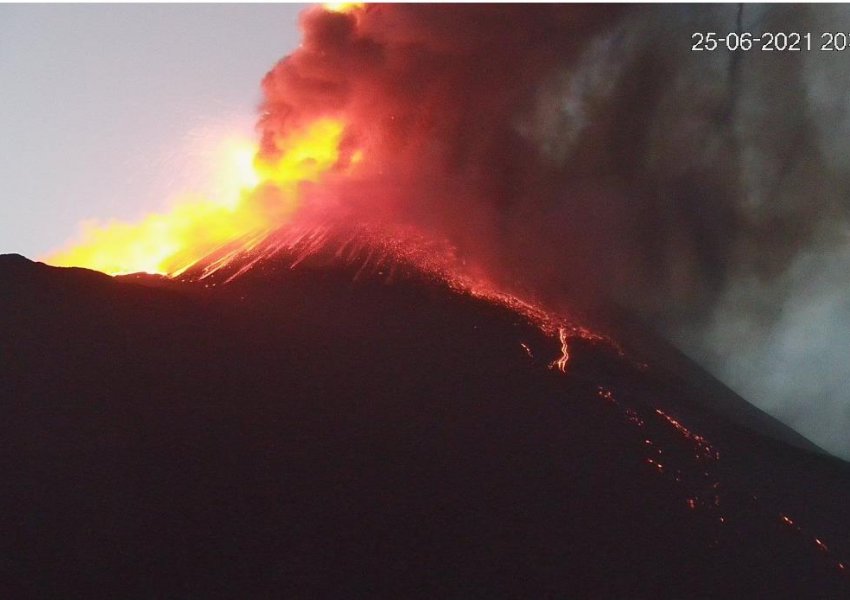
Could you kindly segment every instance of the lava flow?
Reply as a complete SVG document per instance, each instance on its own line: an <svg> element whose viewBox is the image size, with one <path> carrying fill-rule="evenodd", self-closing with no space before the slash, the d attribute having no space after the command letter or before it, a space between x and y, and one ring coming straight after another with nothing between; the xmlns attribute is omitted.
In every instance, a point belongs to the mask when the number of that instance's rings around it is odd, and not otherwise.
<svg viewBox="0 0 850 600"><path fill-rule="evenodd" d="M179 202L167 213L151 214L135 224L125 223L88 224L84 226L81 238L77 243L46 258L46 262L53 265L86 267L113 275L142 272L170 275L178 274L221 245L282 224L296 211L299 205L299 190L303 185L318 181L322 175L340 164L340 142L344 126L339 121L331 119L319 119L276 142L276 153L271 157L248 150L234 154L236 185L240 190L236 197L217 201L206 199Z"/></svg>

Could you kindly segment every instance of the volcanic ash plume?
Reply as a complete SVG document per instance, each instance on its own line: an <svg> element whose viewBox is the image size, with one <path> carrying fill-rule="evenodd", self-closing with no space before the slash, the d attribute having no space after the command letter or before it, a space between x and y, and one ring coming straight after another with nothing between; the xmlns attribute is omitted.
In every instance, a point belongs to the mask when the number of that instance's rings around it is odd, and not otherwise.
<svg viewBox="0 0 850 600"><path fill-rule="evenodd" d="M279 63L263 81L262 153L273 156L290 129L328 115L346 124L342 145L362 151L363 164L333 195L338 205L359 218L410 222L448 238L507 282L527 285L552 298L613 301L635 309L762 407L785 418L831 450L850 456L850 447L840 434L848 423L848 393L833 384L804 387L777 385L777 368L786 380L819 381L850 339L841 273L847 273L849 168L846 149L848 79L839 53L691 52L693 31L828 31L850 23L848 11L839 8L661 7L626 10L563 6L379 6L336 12L314 8L303 16L304 42L296 52ZM842 330L814 340L829 323Z"/></svg>
<svg viewBox="0 0 850 600"><path fill-rule="evenodd" d="M830 360L850 342L844 286L848 263L850 168L846 146L850 84L841 52L692 52L692 32L833 31L850 30L850 12L839 7L667 6L662 7L365 5L315 7L302 14L303 43L265 77L255 183L221 218L209 219L201 208L191 209L188 227L153 226L178 241L156 262L158 271L175 274L230 239L309 216L412 227L456 245L460 253L510 288L522 286L551 301L625 306L641 315L759 405L789 421L829 449L850 456L844 432L850 399L835 381L816 389L778 384L777 369L792 381L824 381L825 372L849 374ZM817 396L822 405L816 412L806 407ZM831 334L821 338L812 323Z"/></svg>
<svg viewBox="0 0 850 600"><path fill-rule="evenodd" d="M451 239L481 259L499 264L514 252L518 222L538 219L553 199L554 182L562 166L543 161L538 141L524 131L522 120L535 110L542 84L568 69L579 57L582 46L613 17L608 11L574 7L382 6L356 7L341 13L317 8L303 15L304 41L298 50L278 64L263 81L262 154L273 157L290 130L318 118L333 118L345 123L344 147L355 148L363 163L333 194L340 210L350 211L358 219L408 222Z"/></svg>

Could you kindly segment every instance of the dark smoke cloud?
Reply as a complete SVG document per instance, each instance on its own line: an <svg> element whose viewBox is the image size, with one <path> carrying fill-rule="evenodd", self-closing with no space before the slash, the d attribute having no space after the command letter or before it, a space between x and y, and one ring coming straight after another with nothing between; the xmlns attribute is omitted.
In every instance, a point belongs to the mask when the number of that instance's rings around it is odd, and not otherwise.
<svg viewBox="0 0 850 600"><path fill-rule="evenodd" d="M266 99L261 127L266 151L273 154L276 142L292 129L321 116L341 116L347 124L352 147L362 148L368 164L357 181L346 180L344 205L368 216L411 220L421 226L432 227L469 246L501 248L517 217L533 197L551 195L551 178L559 169L541 166L536 141L518 131L516 120L533 109L539 83L568 67L592 35L611 20L612 14L588 8L542 7L530 10L522 6L472 6L380 5L348 16L315 9L303 17L304 40L301 49L278 64L263 82Z"/></svg>
<svg viewBox="0 0 850 600"><path fill-rule="evenodd" d="M737 390L835 453L850 458L850 392L844 389L850 370L842 356L850 341L850 301L846 290L850 260L850 154L848 150L850 79L846 53L819 51L821 31L850 31L849 9L829 6L665 6L621 8L594 6L487 6L379 5L348 15L314 9L303 15L303 46L276 66L264 80L263 148L270 155L284 133L320 116L341 117L347 124L347 147L364 149L364 168L334 191L340 206L362 218L408 221L446 236L508 283L530 286L540 294L583 301L604 298L634 309ZM812 52L691 52L693 31L812 31Z"/></svg>

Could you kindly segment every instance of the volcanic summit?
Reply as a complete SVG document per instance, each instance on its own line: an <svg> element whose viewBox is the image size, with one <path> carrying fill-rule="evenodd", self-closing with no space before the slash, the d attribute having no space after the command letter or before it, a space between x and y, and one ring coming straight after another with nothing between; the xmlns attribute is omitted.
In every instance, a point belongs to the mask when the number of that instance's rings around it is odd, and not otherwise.
<svg viewBox="0 0 850 600"><path fill-rule="evenodd" d="M850 598L850 467L783 423L801 427L802 418L775 419L749 403L679 351L682 347L741 391L741 376L754 372L752 382L822 425L845 409L841 336L825 330L846 313L844 272L819 259L847 255L848 173L832 119L847 111L824 100L847 67L815 52L742 53L689 49L692 32L740 31L747 23L769 28L791 13L767 8L607 8L560 5L343 5L306 8L299 19L304 39L262 79L256 141L238 145L235 165L215 167L229 192L186 195L128 221L85 222L77 238L39 263L17 255L0 255L0 383L2 458L0 595L11 598ZM816 394L794 392L816 383L813 373L829 378ZM95 191L120 200L122 190Z"/></svg>
<svg viewBox="0 0 850 600"><path fill-rule="evenodd" d="M848 591L846 494L850 473L845 463L786 441L767 434L767 416L743 426L738 418L705 408L717 390L638 356L651 337L616 340L543 314L453 283L403 257L426 251L409 237L385 238L375 231L326 229L278 232L230 254L225 247L176 278L112 277L80 269L53 268L11 255L0 260L5 458L3 591L11 597L165 597L388 597L840 597Z"/></svg>

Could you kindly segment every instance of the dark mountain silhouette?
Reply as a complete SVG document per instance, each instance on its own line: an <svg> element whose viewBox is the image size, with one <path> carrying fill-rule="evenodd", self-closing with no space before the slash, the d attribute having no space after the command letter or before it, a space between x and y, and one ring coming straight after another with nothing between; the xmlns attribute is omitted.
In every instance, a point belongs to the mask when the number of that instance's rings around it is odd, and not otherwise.
<svg viewBox="0 0 850 600"><path fill-rule="evenodd" d="M2 459L0 592L10 598L530 597L696 598L719 597L842 598L850 592L845 559L850 556L850 471L847 464L818 452L795 434L751 407L623 317L613 343L591 336L571 335L566 373L550 366L561 354L561 342L508 304L466 293L393 243L324 233L319 237L268 237L245 254L228 247L174 279L138 275L114 278L81 269L56 269L14 255L0 256L0 382Z"/></svg>

